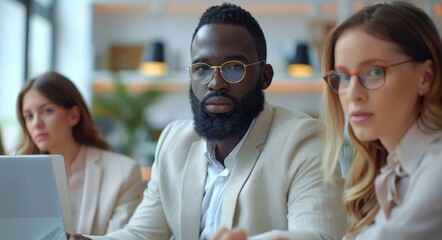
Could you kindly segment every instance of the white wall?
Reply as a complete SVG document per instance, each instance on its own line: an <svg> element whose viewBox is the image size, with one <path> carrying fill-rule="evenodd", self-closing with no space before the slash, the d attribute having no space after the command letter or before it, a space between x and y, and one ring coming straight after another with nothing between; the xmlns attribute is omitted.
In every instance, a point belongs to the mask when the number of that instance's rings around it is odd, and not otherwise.
<svg viewBox="0 0 442 240"><path fill-rule="evenodd" d="M142 44L152 39L163 39L166 45L167 60L172 70L181 70L186 68L190 62L189 48L192 35L202 12L194 11L185 11L178 13L171 13L162 9L162 4L171 3L183 3L188 2L194 4L200 2L203 6L209 3L218 4L223 1L201 1L196 0L188 1L166 0L161 1L135 0L128 1L108 0L94 0L95 3L123 2L129 6L133 4L142 4L139 6L148 6L150 10L138 10L107 12L102 11L94 13L93 20L93 39L95 51L95 68L101 68L109 46L113 43L129 43ZM377 0L356 1L352 0L332 0L328 1L320 0L303 1L299 0L279 0L271 2L277 4L296 3L311 6L310 11L300 12L275 12L267 13L251 11L260 24L267 38L268 50L268 62L272 63L276 71L284 71L287 59L294 50L295 42L302 41L310 41L309 21L313 19L331 20L339 22L351 15L355 3L369 3ZM442 17L434 14L434 4L441 0L412 0L413 3L427 11L430 16L434 19L442 33ZM337 12L320 11L322 3L335 3L338 8ZM248 5L265 1L252 1L239 0L234 3ZM319 70L317 58L314 66ZM317 53L318 49L313 49L313 53Z"/></svg>
<svg viewBox="0 0 442 240"><path fill-rule="evenodd" d="M93 53L94 51L92 41L92 0L78 0L74 1L66 0L61 0L57 2L56 11L56 32L57 36L56 47L56 54L55 58L56 62L55 70L66 76L76 84L86 101L90 104L91 98L91 89L90 85L92 80L93 72Z"/></svg>
<svg viewBox="0 0 442 240"><path fill-rule="evenodd" d="M107 48L113 43L139 43L143 44L152 39L163 39L166 45L167 59L172 69L179 70L184 70L190 63L190 42L195 28L199 20L200 14L175 14L167 13L153 14L142 12L132 12L130 13L118 13L114 14L104 13L97 13L94 15L93 38L96 54L96 62L100 65L103 63L103 59L107 53ZM306 15L284 14L277 15L273 14L256 14L255 16L259 22L267 38L268 50L268 61L273 64L276 70L284 70L288 52L293 51L296 41L308 41L309 37L308 21L309 17ZM102 66L96 66L98 68Z"/></svg>
<svg viewBox="0 0 442 240"><path fill-rule="evenodd" d="M25 24L25 8L20 4L14 1L6 0L0 0L0 7L0 81L0 126L2 138L4 146L7 151L15 146L20 134L19 126L16 120L15 102L24 80L24 49L20 46L24 46L25 34L24 28Z"/></svg>

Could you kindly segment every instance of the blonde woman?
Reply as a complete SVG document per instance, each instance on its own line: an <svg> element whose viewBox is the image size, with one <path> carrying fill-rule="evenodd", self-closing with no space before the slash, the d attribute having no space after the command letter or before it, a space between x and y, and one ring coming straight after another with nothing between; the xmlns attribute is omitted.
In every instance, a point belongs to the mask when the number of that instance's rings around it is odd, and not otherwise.
<svg viewBox="0 0 442 240"><path fill-rule="evenodd" d="M345 117L349 120L348 130L355 152L347 177L344 201L350 223L346 239L440 239L442 235L442 154L442 44L435 25L423 11L407 2L393 2L372 4L364 8L339 25L329 36L325 44L322 59L324 78L329 85L325 90L325 119L327 128L324 169L327 174L338 165L338 155L343 141Z"/></svg>
<svg viewBox="0 0 442 240"><path fill-rule="evenodd" d="M78 90L70 80L56 72L49 72L28 81L18 96L17 113L23 132L22 141L18 148L18 154L59 154L64 156L73 219L74 229L77 233L88 234L105 234L122 228L128 221L141 199L141 177L139 165L130 158L109 151L109 146L100 136L95 126L85 103Z"/></svg>

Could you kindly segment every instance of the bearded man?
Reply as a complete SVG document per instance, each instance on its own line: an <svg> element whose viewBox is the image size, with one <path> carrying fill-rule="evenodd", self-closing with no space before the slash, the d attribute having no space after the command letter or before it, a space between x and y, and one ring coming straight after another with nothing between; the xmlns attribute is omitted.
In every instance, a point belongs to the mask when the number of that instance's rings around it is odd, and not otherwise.
<svg viewBox="0 0 442 240"><path fill-rule="evenodd" d="M320 169L319 122L303 113L294 113L266 102L264 92L271 84L273 76L273 68L266 60L266 41L258 22L246 10L232 4L211 7L203 14L193 36L190 50L192 63L189 67L190 83L189 94L194 120L181 120L170 123L163 131L158 143L151 178L142 201L125 229L107 235L102 239L193 239L204 239L212 237L218 229L230 229L238 227L253 239L264 239L278 237L293 239L341 239L345 231L346 218L341 200L342 184L326 185ZM340 175L336 173L337 180Z"/></svg>

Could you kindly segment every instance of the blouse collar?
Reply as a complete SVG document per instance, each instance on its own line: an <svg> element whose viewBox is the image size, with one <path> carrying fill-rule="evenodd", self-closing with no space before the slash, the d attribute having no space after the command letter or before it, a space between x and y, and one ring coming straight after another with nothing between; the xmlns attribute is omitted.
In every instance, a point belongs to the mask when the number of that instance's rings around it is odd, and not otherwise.
<svg viewBox="0 0 442 240"><path fill-rule="evenodd" d="M409 129L401 140L399 144L392 153L390 153L387 159L387 163L393 161L395 154L400 163L402 168L406 173L411 174L418 166L422 159L425 152L430 145L442 136L442 131L430 132L426 132L422 130L419 126L418 122L415 122Z"/></svg>

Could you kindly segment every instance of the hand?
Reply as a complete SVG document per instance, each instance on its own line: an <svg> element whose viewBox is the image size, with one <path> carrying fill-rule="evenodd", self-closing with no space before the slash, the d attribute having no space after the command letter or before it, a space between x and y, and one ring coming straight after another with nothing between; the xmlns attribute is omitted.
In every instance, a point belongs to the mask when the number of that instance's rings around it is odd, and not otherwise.
<svg viewBox="0 0 442 240"><path fill-rule="evenodd" d="M92 239L83 236L79 234L70 235L69 233L66 233L67 239L70 240L90 240Z"/></svg>
<svg viewBox="0 0 442 240"><path fill-rule="evenodd" d="M223 227L217 231L212 239L213 240L246 240L248 239L247 235L244 230L239 228L235 228L232 230L228 230L227 228ZM287 240L286 238L282 237L273 237L268 240Z"/></svg>
<svg viewBox="0 0 442 240"><path fill-rule="evenodd" d="M213 240L247 240L247 236L244 230L237 228L229 231L227 228L223 227L217 231L212 239Z"/></svg>

